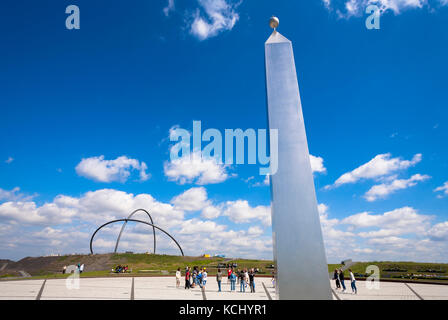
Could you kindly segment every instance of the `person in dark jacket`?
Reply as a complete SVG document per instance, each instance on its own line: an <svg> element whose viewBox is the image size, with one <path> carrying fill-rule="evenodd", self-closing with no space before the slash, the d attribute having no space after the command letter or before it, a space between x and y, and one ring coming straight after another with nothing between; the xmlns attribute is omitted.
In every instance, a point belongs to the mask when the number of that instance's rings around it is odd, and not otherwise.
<svg viewBox="0 0 448 320"><path fill-rule="evenodd" d="M336 288L336 289L340 289L341 288L339 278L338 270L336 268L334 272L333 280L335 280Z"/></svg>
<svg viewBox="0 0 448 320"><path fill-rule="evenodd" d="M221 292L221 285L223 274L221 270L221 269L218 268L218 271L216 275L216 279L218 284L218 290L219 288L218 292Z"/></svg>
<svg viewBox="0 0 448 320"><path fill-rule="evenodd" d="M343 289L342 292L345 292L346 290L346 288L344 282L344 274L342 269L340 269L339 275L339 279Z"/></svg>
<svg viewBox="0 0 448 320"><path fill-rule="evenodd" d="M255 293L255 281L254 276L255 278L255 272L253 268L252 268L249 273L249 281L251 292L251 293Z"/></svg>

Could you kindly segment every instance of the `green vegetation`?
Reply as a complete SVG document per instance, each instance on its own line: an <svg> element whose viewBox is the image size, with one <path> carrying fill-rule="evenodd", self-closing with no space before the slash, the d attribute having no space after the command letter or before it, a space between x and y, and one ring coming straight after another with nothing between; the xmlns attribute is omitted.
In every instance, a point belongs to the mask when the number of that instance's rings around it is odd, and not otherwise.
<svg viewBox="0 0 448 320"><path fill-rule="evenodd" d="M356 276L361 279L370 276L366 272L367 267L371 265L377 265L380 271L380 279L400 280L405 279L411 280L428 281L440 280L443 281L448 281L448 264L428 263L404 262L378 261L371 262L358 262L350 267ZM339 268L343 265L337 264L330 264L328 267L329 272L333 272L335 268Z"/></svg>
<svg viewBox="0 0 448 320"><path fill-rule="evenodd" d="M77 255L64 256L51 258L44 257L28 259L23 259L33 264L27 265L21 265L19 270L25 270L33 275L32 279L65 278L70 275L61 273L63 265L76 265L80 263L86 264L85 270L80 277L126 277L130 274L117 274L110 271L118 265L127 265L132 272L131 276L150 276L173 275L178 267L184 272L186 266L193 267L206 267L211 276L215 273L219 264L225 265L232 264L237 264L237 269L250 268L258 268L261 275L271 276L273 270L271 266L275 263L270 260L242 259L231 259L215 257L208 258L202 257L186 257L167 255L141 254L125 253L121 254ZM380 279L396 280L431 281L448 282L448 264L405 262L376 261L372 262L358 262L350 267L359 280L369 276L366 272L366 268L371 265L376 265L380 270ZM5 270L5 274L0 275L0 279L20 276L17 272ZM339 264L328 264L328 270L331 274L335 269L343 266Z"/></svg>

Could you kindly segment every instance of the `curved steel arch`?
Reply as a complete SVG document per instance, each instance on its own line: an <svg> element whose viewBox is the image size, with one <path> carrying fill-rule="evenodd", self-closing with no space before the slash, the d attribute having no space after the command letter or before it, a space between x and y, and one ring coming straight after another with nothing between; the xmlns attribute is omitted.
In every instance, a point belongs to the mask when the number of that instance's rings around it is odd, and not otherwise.
<svg viewBox="0 0 448 320"><path fill-rule="evenodd" d="M181 247L177 241L167 232L159 227L147 222L139 220L133 219L116 219L118 220L113 220L106 223L99 227L93 234L90 241L90 248L91 254L93 254L93 250L92 246L93 240L97 232L104 227L110 224L119 222L123 222L123 221L127 223L128 221L142 223L148 225L161 231L170 237L176 244L180 250L183 257L184 253Z"/></svg>
<svg viewBox="0 0 448 320"><path fill-rule="evenodd" d="M114 253L117 253L118 248L121 237L126 225L127 225L127 221L125 221L121 229L115 245ZM151 222L151 224L154 224L153 220L149 212L144 209L137 209L130 214L127 219L131 219L133 215L140 211L141 211L145 212L148 216ZM156 251L156 239L155 228L153 225L153 230L154 248L153 252L155 255Z"/></svg>

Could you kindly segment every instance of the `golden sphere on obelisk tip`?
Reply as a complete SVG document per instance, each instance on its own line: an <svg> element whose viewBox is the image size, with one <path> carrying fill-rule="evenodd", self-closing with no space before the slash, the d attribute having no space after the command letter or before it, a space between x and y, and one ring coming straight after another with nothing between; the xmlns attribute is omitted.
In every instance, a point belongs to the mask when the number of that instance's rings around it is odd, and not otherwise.
<svg viewBox="0 0 448 320"><path fill-rule="evenodd" d="M269 26L275 30L279 25L279 19L277 17L273 16L270 19L269 25L271 25Z"/></svg>

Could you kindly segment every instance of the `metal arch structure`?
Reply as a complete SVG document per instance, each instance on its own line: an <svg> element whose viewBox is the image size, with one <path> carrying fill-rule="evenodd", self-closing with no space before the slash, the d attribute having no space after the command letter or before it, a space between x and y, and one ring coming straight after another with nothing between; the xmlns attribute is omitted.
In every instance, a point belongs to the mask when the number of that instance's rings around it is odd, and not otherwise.
<svg viewBox="0 0 448 320"><path fill-rule="evenodd" d="M151 224L154 224L153 220L149 212L144 209L137 209L130 214L127 219L131 219L135 214L141 211L147 214L150 220ZM114 253L117 253L118 248L121 237L122 234L127 224L127 221L125 221L121 229L115 245ZM155 255L156 251L156 238L155 229L156 229L153 225L153 234L154 248L153 252Z"/></svg>
<svg viewBox="0 0 448 320"><path fill-rule="evenodd" d="M106 223L99 227L93 234L90 241L90 251L92 255L93 253L93 246L92 246L94 238L97 232L107 225L119 222L133 222L142 223L150 226L161 231L173 240L181 251L182 256L184 256L184 253L181 247L177 241L167 232L159 227L153 224L149 223L145 221L133 219L116 219L118 220L113 220Z"/></svg>

